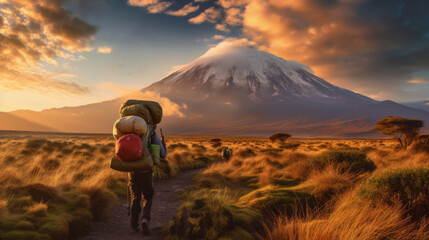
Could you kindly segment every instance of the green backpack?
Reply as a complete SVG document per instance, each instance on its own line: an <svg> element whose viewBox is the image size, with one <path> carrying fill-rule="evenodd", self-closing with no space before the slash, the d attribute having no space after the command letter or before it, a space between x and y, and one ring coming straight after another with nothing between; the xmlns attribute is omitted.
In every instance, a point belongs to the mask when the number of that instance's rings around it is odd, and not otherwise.
<svg viewBox="0 0 429 240"><path fill-rule="evenodd" d="M150 138L154 132L156 128L156 124L160 123L162 118L162 108L159 103L151 101L137 100L128 100L122 104L120 108L120 118L133 115L138 116L142 118L146 121L148 128L146 134L142 137L143 155L140 159L134 161L124 162L126 161L121 161L115 157L113 157L110 164L110 168L119 171L123 172L140 171L150 171L153 167L154 163L157 165L159 162L159 153L151 153L150 148Z"/></svg>

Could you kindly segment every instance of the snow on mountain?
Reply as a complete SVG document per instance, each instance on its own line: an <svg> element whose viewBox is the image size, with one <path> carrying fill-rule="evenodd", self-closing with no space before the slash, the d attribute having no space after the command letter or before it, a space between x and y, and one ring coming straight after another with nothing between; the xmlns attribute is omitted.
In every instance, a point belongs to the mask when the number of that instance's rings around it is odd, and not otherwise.
<svg viewBox="0 0 429 240"><path fill-rule="evenodd" d="M177 95L194 92L200 95L204 99L212 96L216 96L218 92L228 89L232 89L244 93L251 99L264 99L272 97L283 99L298 98L314 99L337 100L349 100L367 103L372 103L377 102L371 99L336 86L314 75L312 70L307 66L294 61L288 61L273 55L269 53L250 48L235 46L228 42L223 42L215 47L208 50L205 54L173 73L169 75L159 82L150 86L145 90L153 90L169 95Z"/></svg>

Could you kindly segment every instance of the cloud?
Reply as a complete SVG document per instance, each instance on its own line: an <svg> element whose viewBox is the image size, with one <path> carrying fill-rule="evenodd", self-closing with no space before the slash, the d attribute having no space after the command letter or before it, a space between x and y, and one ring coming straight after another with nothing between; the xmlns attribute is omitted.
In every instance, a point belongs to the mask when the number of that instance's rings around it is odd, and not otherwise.
<svg viewBox="0 0 429 240"><path fill-rule="evenodd" d="M136 92L137 91L139 91L139 89L137 88L123 87L110 82L107 82L100 85L104 88L111 90L115 93L116 96L121 96Z"/></svg>
<svg viewBox="0 0 429 240"><path fill-rule="evenodd" d="M196 16L187 20L191 23L198 24L206 22L213 24L215 29L223 32L238 31L238 34L256 43L258 49L269 52L285 59L298 61L313 68L316 74L337 85L351 89L359 89L363 94L372 95L378 95L378 89L385 88L383 97L397 99L406 98L409 93L406 89L409 84L408 80L415 76L416 72L428 70L429 60L429 24L425 9L429 9L429 2L422 0L414 1L390 0L388 6L377 1L357 0L302 0L298 1L286 0L217 0L215 4L201 12ZM429 93L423 90L413 97L423 97ZM429 81L429 76L422 76L423 81Z"/></svg>
<svg viewBox="0 0 429 240"><path fill-rule="evenodd" d="M224 39L226 37L222 35L214 35L212 38L216 40Z"/></svg>
<svg viewBox="0 0 429 240"><path fill-rule="evenodd" d="M45 69L43 63L57 65L56 58L62 58L72 60L80 60L73 53L92 50L91 44L96 31L95 27L74 16L59 4L63 1L51 0L7 0L0 9L0 16L1 20L0 29L0 72L1 76L0 89L4 91L12 91L31 90L46 93L56 93L74 95L80 95L88 93L88 87L69 81L59 74Z"/></svg>
<svg viewBox="0 0 429 240"><path fill-rule="evenodd" d="M230 30L228 29L226 24L216 24L215 27L215 29L221 31L226 32L230 32Z"/></svg>
<svg viewBox="0 0 429 240"><path fill-rule="evenodd" d="M186 104L182 107L178 104L165 97L161 97L159 93L150 91L143 92L137 91L126 96L127 99L133 98L136 99L150 99L151 101L155 101L159 103L161 106L163 110L163 116L169 117L170 116L176 116L181 118L185 117L185 115L182 111L182 110L187 108Z"/></svg>
<svg viewBox="0 0 429 240"><path fill-rule="evenodd" d="M423 84L428 83L428 82L420 78L416 77L414 78L406 81L409 83L418 84Z"/></svg>
<svg viewBox="0 0 429 240"><path fill-rule="evenodd" d="M169 15L178 16L187 16L187 15L196 11L200 8L199 7L198 4L196 7L192 2L187 4L182 8L181 9L174 11L170 11L172 10L165 12Z"/></svg>
<svg viewBox="0 0 429 240"><path fill-rule="evenodd" d="M172 2L156 0L128 0L128 4L132 6L142 7L146 8L149 13L159 13L163 12L169 7L173 4Z"/></svg>
<svg viewBox="0 0 429 240"><path fill-rule="evenodd" d="M98 48L97 52L100 53L106 54L110 54L112 50L112 48L106 46L102 46Z"/></svg>
<svg viewBox="0 0 429 240"><path fill-rule="evenodd" d="M199 14L199 15L188 20L191 23L196 24L200 24L204 22L215 23L218 19L220 17L221 11L212 7L210 7L203 12Z"/></svg>
<svg viewBox="0 0 429 240"><path fill-rule="evenodd" d="M390 95L384 95L390 98L403 98L410 94L404 90L406 79L410 79L415 71L427 69L424 65L429 63L429 45L423 34L428 31L427 22L421 19L426 14L418 9L429 9L429 3L421 1L411 3L399 1L391 1L388 8L373 1L363 1L359 0L351 1L317 1L313 0L291 1L272 0L268 1L261 1L251 0L245 7L242 14L242 25L244 35L258 43L261 49L287 59L299 61L309 66L315 70L316 74L334 83L347 88L356 89L363 87L363 94L376 94L380 88L389 88Z"/></svg>

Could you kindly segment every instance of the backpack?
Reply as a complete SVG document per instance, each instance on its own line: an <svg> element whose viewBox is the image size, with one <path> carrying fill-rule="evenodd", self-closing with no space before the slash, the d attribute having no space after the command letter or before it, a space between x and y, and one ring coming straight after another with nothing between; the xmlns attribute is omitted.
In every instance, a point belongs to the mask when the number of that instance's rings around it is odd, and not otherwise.
<svg viewBox="0 0 429 240"><path fill-rule="evenodd" d="M131 133L132 134L127 134L122 136L117 140L116 147L116 151L115 155L119 160L124 161L133 161L141 158L142 156L142 143L141 139L137 134Z"/></svg>
<svg viewBox="0 0 429 240"><path fill-rule="evenodd" d="M124 172L141 171L147 171L152 169L154 164L154 160L150 151L151 137L155 134L156 124L160 123L163 113L162 108L159 103L151 101L137 100L128 100L122 104L119 111L121 118L129 116L138 116L142 118L146 121L147 125L147 130L144 136L142 136L142 158L134 161L129 161L125 162L113 157L110 164L110 167L115 170Z"/></svg>

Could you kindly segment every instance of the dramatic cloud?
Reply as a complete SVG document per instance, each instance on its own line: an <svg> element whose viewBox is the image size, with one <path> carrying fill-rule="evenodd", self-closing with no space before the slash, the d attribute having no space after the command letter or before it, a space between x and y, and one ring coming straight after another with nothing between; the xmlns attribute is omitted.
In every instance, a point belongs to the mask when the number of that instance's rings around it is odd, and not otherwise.
<svg viewBox="0 0 429 240"><path fill-rule="evenodd" d="M187 15L196 11L199 9L199 6L196 6L192 4L194 3L191 3L187 4L182 8L178 10L174 11L170 11L172 10L166 12L167 14L175 16L187 16Z"/></svg>
<svg viewBox="0 0 429 240"><path fill-rule="evenodd" d="M210 7L203 12L201 13L197 16L190 19L189 20L190 23L196 24L200 24L204 22L214 23L218 20L221 15L221 11L212 7Z"/></svg>
<svg viewBox="0 0 429 240"><path fill-rule="evenodd" d="M45 70L42 62L56 65L56 57L74 60L79 60L81 56L76 56L72 53L92 50L91 44L96 31L95 27L74 16L60 5L61 1L53 0L0 0L0 90L7 91L31 90L47 92L77 95L85 94L89 91L87 87L68 81L65 75Z"/></svg>
<svg viewBox="0 0 429 240"><path fill-rule="evenodd" d="M428 84L429 76L429 11L429 1L420 0L412 1L392 0L387 4L380 0L234 0L215 0L198 14L188 20L192 24L200 24L206 22L214 24L215 29L228 33L232 30L257 43L257 49L270 52L283 58L301 62L313 68L316 74L335 84L372 96L376 96L380 99L387 98L401 99L410 95L410 86L415 84L414 77L419 76L423 84ZM412 89L415 98L427 97L428 91Z"/></svg>
<svg viewBox="0 0 429 240"><path fill-rule="evenodd" d="M112 50L112 48L106 46L102 46L98 48L97 52L100 53L106 54L110 54Z"/></svg>

